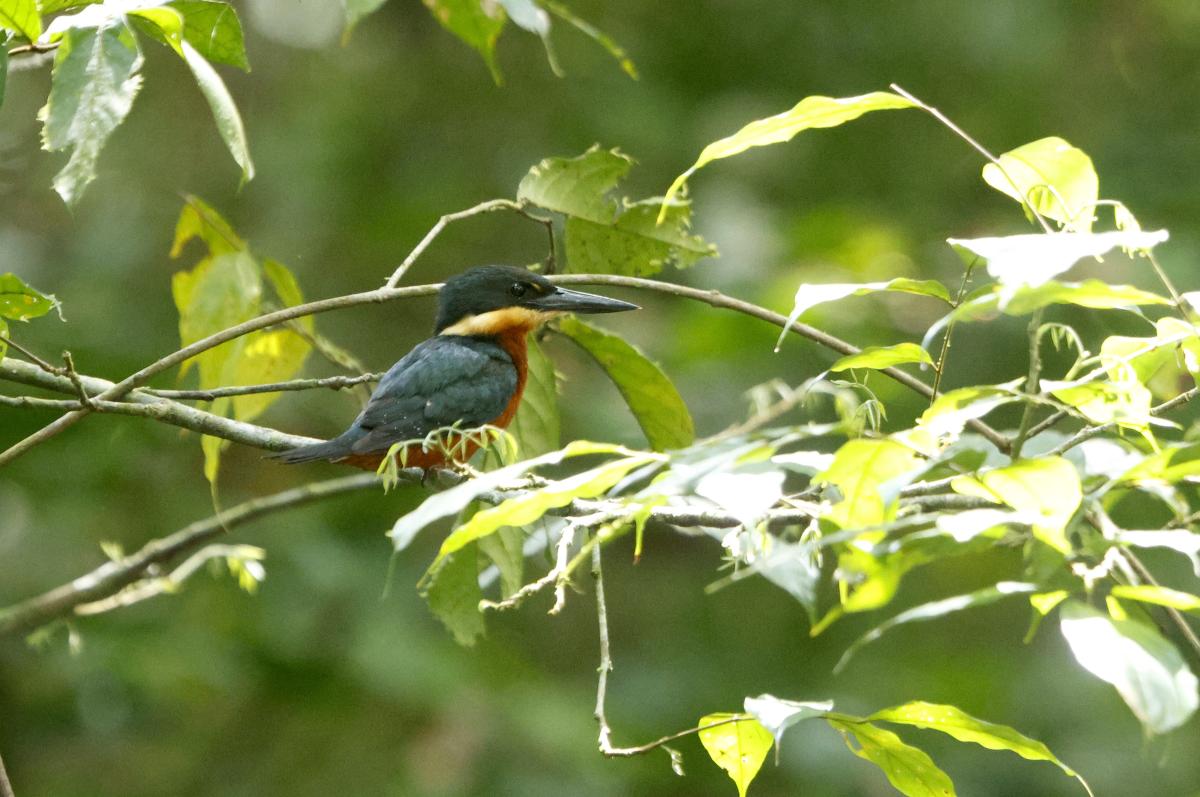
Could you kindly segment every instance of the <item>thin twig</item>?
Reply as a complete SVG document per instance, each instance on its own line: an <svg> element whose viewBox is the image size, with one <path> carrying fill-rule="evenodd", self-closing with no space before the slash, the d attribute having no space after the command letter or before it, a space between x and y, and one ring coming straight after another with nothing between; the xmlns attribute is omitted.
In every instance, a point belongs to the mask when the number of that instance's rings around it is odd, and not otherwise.
<svg viewBox="0 0 1200 797"><path fill-rule="evenodd" d="M216 388L208 390L179 390L144 388L139 388L138 392L158 397L176 400L188 400L211 401L225 397L325 388L339 390L361 384L378 382L384 376L383 372L361 374L357 376L335 376L323 378L301 379L265 384Z"/></svg>
<svg viewBox="0 0 1200 797"><path fill-rule="evenodd" d="M0 342L22 354L48 373L62 375L64 370L60 367L54 366L25 347L4 335L0 335Z"/></svg>
<svg viewBox="0 0 1200 797"><path fill-rule="evenodd" d="M9 57L27 54L42 54L51 52L57 49L61 45L61 40L45 43L33 42L23 45L17 46L8 51Z"/></svg>
<svg viewBox="0 0 1200 797"><path fill-rule="evenodd" d="M948 355L951 345L952 334L958 320L952 317L947 326L943 340L941 349L935 369L935 374L930 401L931 405L937 398L943 379ZM970 262L965 270L952 308L956 311L963 301L970 278L979 259L977 255Z"/></svg>
<svg viewBox="0 0 1200 797"><path fill-rule="evenodd" d="M1120 424L1115 422L1105 424L1086 427L1056 447L1046 452L1044 456L1058 456L1075 447L1087 440L1117 428ZM1153 416L1159 416L1192 400L1200 392L1200 388L1193 388L1151 409L1149 413Z"/></svg>
<svg viewBox="0 0 1200 797"><path fill-rule="evenodd" d="M1196 656L1200 659L1200 638L1182 614L1173 607L1164 607L1174 623L1191 647ZM1142 579L1157 587L1161 586L1147 567L1135 553L1127 548L1117 549Z"/></svg>
<svg viewBox="0 0 1200 797"><path fill-rule="evenodd" d="M76 369L72 355L69 351L64 351L62 355L65 365L65 374L75 388L81 406L80 410L93 411L95 408L93 402L82 382L79 374Z"/></svg>
<svg viewBox="0 0 1200 797"><path fill-rule="evenodd" d="M598 633L600 649L600 660L598 671L597 695L594 716L598 724L598 745L601 752L607 755L612 748L611 741L611 728L607 720L605 707L608 677L613 668L611 656L607 611L603 580L601 546L597 545L592 548L592 563L595 582L595 592L597 611Z"/></svg>
<svg viewBox="0 0 1200 797"><path fill-rule="evenodd" d="M1042 363L1040 355L1040 336L1044 309L1039 307L1033 314L1028 327L1029 363L1028 374L1024 386L1024 392L1031 397L1040 395L1040 375ZM1035 407L1035 401L1027 401L1024 406L1021 419L1011 447L1011 457L1014 461L1019 459L1022 449L1027 438Z"/></svg>
<svg viewBox="0 0 1200 797"><path fill-rule="evenodd" d="M555 585L555 602L547 614L557 615L565 604L565 591L567 579L563 577L569 575L570 551L577 531L582 528L588 528L603 522L609 517L604 512L573 519L564 527L556 546L556 563L544 576L523 586L507 598L500 601L482 600L479 605L480 610L496 610L501 611L519 607L526 599L547 587Z"/></svg>

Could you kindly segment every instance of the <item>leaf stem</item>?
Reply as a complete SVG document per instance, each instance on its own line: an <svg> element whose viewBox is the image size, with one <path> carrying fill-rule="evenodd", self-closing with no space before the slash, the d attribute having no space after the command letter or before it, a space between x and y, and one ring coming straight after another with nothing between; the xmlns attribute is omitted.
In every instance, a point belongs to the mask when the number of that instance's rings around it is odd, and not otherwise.
<svg viewBox="0 0 1200 797"><path fill-rule="evenodd" d="M935 375L930 398L931 406L938 396L951 343L951 337L957 321L953 317L947 326L937 364L935 368ZM979 259L976 255L970 262L964 272L953 306L955 310L961 305L973 270Z"/></svg>
<svg viewBox="0 0 1200 797"><path fill-rule="evenodd" d="M1044 311L1043 307L1034 312L1028 327L1029 355L1029 369L1023 392L1032 397L1037 396L1040 392L1039 383L1042 364L1040 354L1040 334ZM1031 425L1036 402L1028 400L1024 407L1019 427L1012 444L1010 456L1013 461L1019 459Z"/></svg>

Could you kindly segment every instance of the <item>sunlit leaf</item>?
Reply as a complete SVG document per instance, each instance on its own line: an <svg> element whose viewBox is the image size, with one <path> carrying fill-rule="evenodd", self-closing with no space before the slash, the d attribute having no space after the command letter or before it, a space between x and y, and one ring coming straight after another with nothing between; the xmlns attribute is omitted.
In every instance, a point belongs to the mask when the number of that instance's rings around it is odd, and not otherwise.
<svg viewBox="0 0 1200 797"><path fill-rule="evenodd" d="M1200 444L1184 444L1182 445L1164 446L1162 450L1151 454L1121 476L1120 481L1130 483L1156 482L1170 484L1186 480L1193 480L1200 476Z"/></svg>
<svg viewBox="0 0 1200 797"><path fill-rule="evenodd" d="M783 495L783 486L785 475L782 471L765 470L756 472L715 471L704 476L695 487L696 494L712 501L747 525L751 524L777 503Z"/></svg>
<svg viewBox="0 0 1200 797"><path fill-rule="evenodd" d="M909 363L923 363L934 365L931 356L917 344L905 342L888 346L866 347L859 353L843 357L835 362L828 370L838 372L857 368L874 369L881 369Z"/></svg>
<svg viewBox="0 0 1200 797"><path fill-rule="evenodd" d="M934 280L916 280L905 278L898 278L884 282L849 284L802 284L797 290L794 301L794 306L776 344L777 352L790 327L794 323L808 310L820 304L852 296L861 296L882 291L903 292L934 297L950 303L950 296L944 285Z"/></svg>
<svg viewBox="0 0 1200 797"><path fill-rule="evenodd" d="M970 593L927 603L904 611L884 621L855 641L844 653L834 669L835 673L843 670L853 655L864 646L879 639L886 632L898 626L913 622L930 620L963 610L991 604L1009 595L1033 593L1038 589L1037 585L1017 582L1000 582L992 586Z"/></svg>
<svg viewBox="0 0 1200 797"><path fill-rule="evenodd" d="M1070 777L1076 774L1062 762L1041 742L1027 737L1010 727L978 719L967 714L954 706L915 701L899 706L879 711L869 716L869 720L908 725L942 732L962 742L973 743L991 750L1009 750L1028 760L1047 761L1056 765Z"/></svg>
<svg viewBox="0 0 1200 797"><path fill-rule="evenodd" d="M23 36L31 42L36 42L42 34L42 24L38 9L34 0L0 0L0 28L8 29Z"/></svg>
<svg viewBox="0 0 1200 797"><path fill-rule="evenodd" d="M53 295L45 294L30 286L15 274L9 272L0 275L0 318L21 321L26 321L46 314L58 306L58 301Z"/></svg>
<svg viewBox="0 0 1200 797"><path fill-rule="evenodd" d="M507 19L500 3L485 3L478 0L423 0L425 5L441 25L482 56L497 84L503 83L503 79L495 59L495 45Z"/></svg>
<svg viewBox="0 0 1200 797"><path fill-rule="evenodd" d="M777 746L781 743L784 732L793 725L803 720L820 717L834 709L833 701L804 702L781 699L769 694L764 694L754 698L746 697L744 703L745 711L756 719L773 737Z"/></svg>
<svg viewBox="0 0 1200 797"><path fill-rule="evenodd" d="M232 97L215 69L187 40L182 43L182 53L211 109L220 134L236 163L241 167L243 183L253 178L254 168L249 151L244 126Z"/></svg>
<svg viewBox="0 0 1200 797"><path fill-rule="evenodd" d="M920 749L904 743L896 734L863 721L829 718L828 723L843 735L847 745L856 755L875 764L884 772L892 786L908 797L953 797L956 793L952 782L946 773L939 769L929 756ZM851 742L852 738L858 741L858 748Z"/></svg>
<svg viewBox="0 0 1200 797"><path fill-rule="evenodd" d="M243 30L236 11L230 3L223 0L172 0L167 5L182 14L184 21L183 36L201 56L210 62L230 65L245 70L249 69L245 48Z"/></svg>
<svg viewBox="0 0 1200 797"><path fill-rule="evenodd" d="M1130 232L1114 231L1098 233L1043 233L972 239L948 239L949 244L959 250L966 261L978 256L986 261L988 273L1003 286L1039 286L1068 270L1084 257L1099 257L1118 247L1139 251L1148 250L1168 239L1166 229L1153 232Z"/></svg>
<svg viewBox="0 0 1200 797"><path fill-rule="evenodd" d="M713 761L725 771L737 786L740 797L745 797L747 788L759 771L773 743L773 735L753 717L726 713L716 713L701 717L698 724L702 729L698 734L701 743ZM715 723L723 723L715 727L703 728Z"/></svg>
<svg viewBox="0 0 1200 797"><path fill-rule="evenodd" d="M458 643L470 647L485 631L484 619L479 609L482 594L478 581L478 560L476 546L471 544L443 560L440 567L430 573L419 587L431 610L451 633Z"/></svg>
<svg viewBox="0 0 1200 797"><path fill-rule="evenodd" d="M70 147L72 151L69 161L53 180L55 189L67 204L74 204L96 175L96 166L100 152L110 135L128 114L142 81L138 73L143 60L132 31L124 21L110 20L101 27L69 27L64 31L56 52L49 98L39 115L43 122L43 148L54 153Z"/></svg>
<svg viewBox="0 0 1200 797"><path fill-rule="evenodd" d="M1152 398L1149 390L1133 378L1119 381L1091 381L1076 383L1062 383L1050 380L1042 381L1041 387L1064 404L1073 408L1094 424L1116 423L1125 428L1148 431Z"/></svg>
<svg viewBox="0 0 1200 797"><path fill-rule="evenodd" d="M550 29L550 17L534 0L498 0L508 14L509 17L517 26L541 36L547 35Z"/></svg>
<svg viewBox="0 0 1200 797"><path fill-rule="evenodd" d="M1113 597L1135 600L1146 603L1168 607L1195 614L1200 614L1200 597L1189 593L1161 586L1147 585L1115 585L1110 592Z"/></svg>
<svg viewBox="0 0 1200 797"><path fill-rule="evenodd" d="M614 334L569 316L559 320L559 330L592 356L614 382L645 434L650 444L656 451L688 447L694 439L694 428L690 413L680 394L662 370L635 347Z"/></svg>
<svg viewBox="0 0 1200 797"><path fill-rule="evenodd" d="M1073 600L1065 603L1060 612L1061 630L1078 662L1092 674L1114 686L1132 711L1149 731L1162 734L1180 726L1190 718L1198 706L1197 680L1174 646L1151 628L1133 620L1115 620L1085 604Z"/></svg>
<svg viewBox="0 0 1200 797"><path fill-rule="evenodd" d="M918 420L918 425L936 438L958 438L968 421L981 418L1000 406L1018 400L1012 392L996 387L968 387L947 392L937 397Z"/></svg>
<svg viewBox="0 0 1200 797"><path fill-rule="evenodd" d="M841 498L823 518L845 529L875 526L894 516L899 490L906 475L914 472L918 464L917 454L908 448L891 440L857 439L846 443L837 451L832 466L814 477L814 482L831 484L837 487Z"/></svg>
<svg viewBox="0 0 1200 797"><path fill-rule="evenodd" d="M667 204L674 199L691 175L711 161L739 154L750 148L785 142L804 130L835 127L872 111L916 107L915 103L901 96L887 92L874 92L864 95L841 98L822 96L809 96L788 111L749 123L733 135L719 140L705 147L693 165L675 179L665 196L660 221L665 217Z"/></svg>
<svg viewBox="0 0 1200 797"><path fill-rule="evenodd" d="M1099 194L1098 177L1089 156L1059 137L1048 137L1034 141L998 156L999 165L990 162L983 167L982 178L993 188L1031 207L1042 216L1061 222L1070 229L1083 232L1090 231Z"/></svg>
<svg viewBox="0 0 1200 797"><path fill-rule="evenodd" d="M1082 500L1082 490L1077 471L1071 463L1060 457L1046 457L1032 460L1022 460L1006 467L984 472L976 476L959 476L950 484L956 492L1005 504L1021 513L1029 513L1040 520L1033 524L1033 532L1036 537L1062 553L1069 554L1072 548L1066 537L1066 526Z"/></svg>
<svg viewBox="0 0 1200 797"><path fill-rule="evenodd" d="M1121 530L1117 533L1116 542L1137 547L1164 547L1186 555L1191 561L1196 575L1200 578L1200 535L1188 529L1166 529L1162 530Z"/></svg>
<svg viewBox="0 0 1200 797"><path fill-rule="evenodd" d="M441 545L435 565L444 557L459 550L469 543L491 534L505 526L525 526L539 519L549 510L564 506L579 498L592 498L604 493L632 470L653 460L654 456L641 454L610 461L587 471L531 489L518 497L510 498L495 506L477 512L464 524L452 532Z"/></svg>

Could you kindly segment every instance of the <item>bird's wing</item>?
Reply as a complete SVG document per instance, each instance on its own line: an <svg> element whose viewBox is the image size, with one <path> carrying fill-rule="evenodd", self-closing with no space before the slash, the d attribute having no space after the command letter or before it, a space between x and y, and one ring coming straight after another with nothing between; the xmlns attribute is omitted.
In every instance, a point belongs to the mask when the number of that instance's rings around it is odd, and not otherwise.
<svg viewBox="0 0 1200 797"><path fill-rule="evenodd" d="M476 427L489 422L501 415L516 391L518 378L516 368L510 356L496 344L454 337L435 337L420 344L392 367L382 380L352 428L363 434L351 444L354 454L387 450L393 443L422 438L433 430L458 423L463 428Z"/></svg>

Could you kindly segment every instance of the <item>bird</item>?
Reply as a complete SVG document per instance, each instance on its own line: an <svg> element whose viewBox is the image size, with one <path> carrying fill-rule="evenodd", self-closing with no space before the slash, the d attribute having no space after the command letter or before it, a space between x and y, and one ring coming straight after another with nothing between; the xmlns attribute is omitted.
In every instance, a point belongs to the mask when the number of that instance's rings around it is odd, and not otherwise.
<svg viewBox="0 0 1200 797"><path fill-rule="evenodd" d="M376 471L396 443L424 440L432 431L448 427L467 429L488 425L504 428L511 422L520 403L528 375L526 336L541 324L563 313L608 313L641 309L633 303L558 287L542 275L519 267L500 265L475 266L448 279L439 291L434 335L415 346L384 374L363 410L343 433L325 442L302 446L272 456L286 465L324 460ZM422 446L415 443L396 455L404 467L436 468L451 461L445 446ZM454 446L454 460L466 462L478 447L466 439L466 445Z"/></svg>

